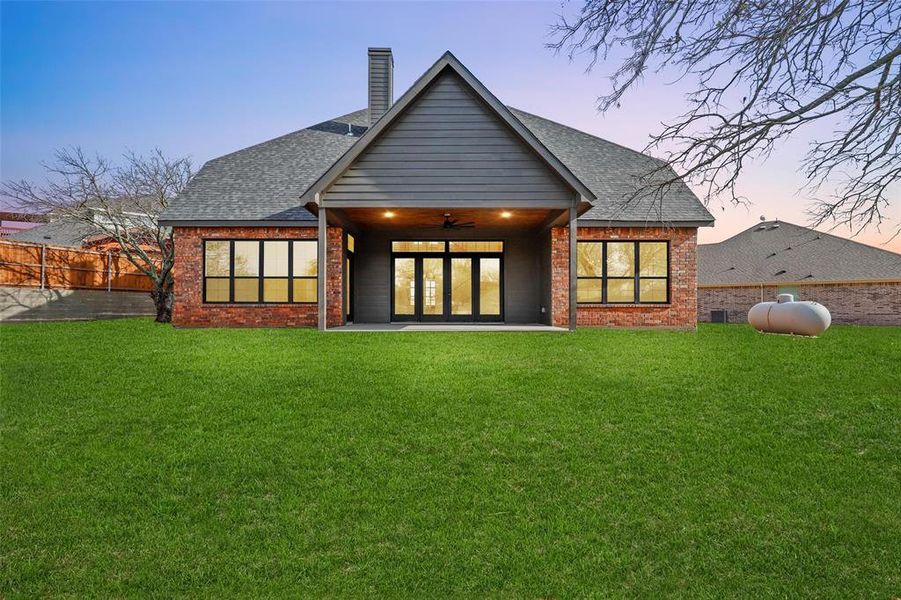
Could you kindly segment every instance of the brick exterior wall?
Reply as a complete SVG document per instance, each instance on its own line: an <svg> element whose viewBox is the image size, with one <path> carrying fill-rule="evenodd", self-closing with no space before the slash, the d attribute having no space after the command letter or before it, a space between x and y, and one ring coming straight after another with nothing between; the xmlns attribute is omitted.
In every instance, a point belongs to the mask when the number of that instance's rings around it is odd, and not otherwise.
<svg viewBox="0 0 901 600"><path fill-rule="evenodd" d="M203 239L317 239L316 227L219 227L213 228L177 227L174 236L176 249L174 325L189 327L220 326L318 326L318 307L314 304L203 304L202 285ZM670 303L658 305L578 305L577 312L577 326L607 326L695 328L698 314L696 279L696 228L593 228L579 227L578 232L579 240L670 240ZM569 327L569 227L556 227L551 229L551 298L552 324L559 327ZM329 227L327 233L326 273L327 327L340 326L344 321L344 264L343 231L341 227Z"/></svg>
<svg viewBox="0 0 901 600"><path fill-rule="evenodd" d="M634 227L612 228L578 227L578 240L653 240L670 242L670 304L578 304L577 309L577 326L632 327L661 327L687 329L695 329L697 321L697 228ZM553 285L555 289L562 284L556 272Z"/></svg>
<svg viewBox="0 0 901 600"><path fill-rule="evenodd" d="M203 239L317 239L317 227L176 227L174 233L176 260L174 272L175 286L175 300L172 324L183 327L228 326L303 326L316 327L318 323L318 305L311 304L205 304L202 297L203 283ZM327 272L328 326L341 325L343 309L342 299L343 281L343 232L341 228L330 227L327 236Z"/></svg>
<svg viewBox="0 0 901 600"><path fill-rule="evenodd" d="M338 227L327 227L327 267L326 294L327 302L326 307L327 327L335 327L344 324L344 308L343 304L344 282L344 270L343 228Z"/></svg>
<svg viewBox="0 0 901 600"><path fill-rule="evenodd" d="M569 328L569 272L570 264L569 227L553 227L551 231L551 304L552 326Z"/></svg>
<svg viewBox="0 0 901 600"><path fill-rule="evenodd" d="M812 300L824 305L831 313L833 324L888 325L901 326L901 282L890 283L830 284L813 284L797 286L801 300ZM755 304L762 301L775 301L778 286L759 286L699 288L698 321L710 322L712 310L729 310L729 323L747 323L747 311Z"/></svg>

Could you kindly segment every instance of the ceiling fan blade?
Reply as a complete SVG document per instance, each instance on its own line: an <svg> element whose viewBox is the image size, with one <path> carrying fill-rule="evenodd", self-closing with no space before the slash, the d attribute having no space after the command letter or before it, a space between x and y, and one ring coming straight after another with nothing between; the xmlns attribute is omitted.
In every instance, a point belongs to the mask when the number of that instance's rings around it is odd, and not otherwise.
<svg viewBox="0 0 901 600"><path fill-rule="evenodd" d="M455 223L455 226L460 227L473 227L475 226L475 222L464 222L462 223Z"/></svg>
<svg viewBox="0 0 901 600"><path fill-rule="evenodd" d="M467 228L472 228L476 227L474 223L466 223L455 226L456 229Z"/></svg>

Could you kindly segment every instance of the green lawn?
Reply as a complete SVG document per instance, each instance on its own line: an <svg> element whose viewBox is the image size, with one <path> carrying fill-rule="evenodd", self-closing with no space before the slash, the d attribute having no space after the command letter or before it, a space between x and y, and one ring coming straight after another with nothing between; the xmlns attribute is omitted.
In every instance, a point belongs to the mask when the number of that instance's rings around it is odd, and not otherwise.
<svg viewBox="0 0 901 600"><path fill-rule="evenodd" d="M307 330L179 330L142 320L0 326L2 382L2 499L0 503L0 596L365 596L392 597L777 596L890 598L901 594L901 334L898 328L833 327L820 340L760 335L743 326L702 326L698 333L594 330L568 334L505 333L325 334Z"/></svg>

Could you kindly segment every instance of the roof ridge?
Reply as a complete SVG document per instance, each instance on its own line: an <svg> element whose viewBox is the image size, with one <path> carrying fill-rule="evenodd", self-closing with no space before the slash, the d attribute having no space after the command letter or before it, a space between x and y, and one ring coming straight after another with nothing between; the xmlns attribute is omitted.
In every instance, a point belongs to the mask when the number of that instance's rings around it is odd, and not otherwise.
<svg viewBox="0 0 901 600"><path fill-rule="evenodd" d="M822 231L792 222L779 219L762 221L743 230L721 241L708 244L699 244L699 246L711 246L725 243L754 230L763 225L785 225L811 233L827 236L841 242L855 244L870 249L886 253L895 257L901 257L901 254L895 252L886 248L882 248L853 239Z"/></svg>

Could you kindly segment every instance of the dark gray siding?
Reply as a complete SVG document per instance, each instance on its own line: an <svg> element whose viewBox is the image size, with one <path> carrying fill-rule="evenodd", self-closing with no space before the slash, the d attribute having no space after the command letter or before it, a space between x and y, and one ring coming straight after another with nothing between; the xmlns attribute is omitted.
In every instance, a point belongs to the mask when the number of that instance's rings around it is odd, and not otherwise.
<svg viewBox="0 0 901 600"><path fill-rule="evenodd" d="M513 201L540 200L569 202L573 194L555 173L476 97L467 88L457 75L445 72L437 78L378 139L374 141L325 194L331 200L415 201L438 206L447 201L509 200Z"/></svg>
<svg viewBox="0 0 901 600"><path fill-rule="evenodd" d="M505 241L504 265L504 303L505 321L512 323L540 323L541 293L542 284L536 275L541 269L541 244L537 235L512 235L508 232L474 231L470 230L458 232L448 236L436 235L435 230L413 230L401 232L370 231L360 233L355 239L354 311L356 322L380 323L389 322L392 284L390 266L390 242L394 239L487 239Z"/></svg>
<svg viewBox="0 0 901 600"><path fill-rule="evenodd" d="M544 309L540 316L539 322L545 324L551 324L551 304L552 300L551 269L551 241L550 230L539 234L538 247L538 252L539 264L538 268L539 290L539 297L541 305Z"/></svg>

